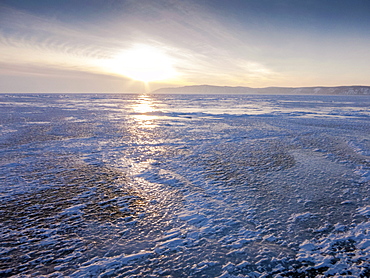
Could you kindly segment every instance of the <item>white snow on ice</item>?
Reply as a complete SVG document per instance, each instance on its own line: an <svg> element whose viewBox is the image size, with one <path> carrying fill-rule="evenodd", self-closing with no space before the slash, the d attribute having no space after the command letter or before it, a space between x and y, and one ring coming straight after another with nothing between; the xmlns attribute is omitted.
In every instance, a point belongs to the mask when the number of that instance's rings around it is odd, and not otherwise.
<svg viewBox="0 0 370 278"><path fill-rule="evenodd" d="M214 95L85 95L10 94L0 96L0 235L0 277L370 277L370 100L368 96L290 96Z"/></svg>

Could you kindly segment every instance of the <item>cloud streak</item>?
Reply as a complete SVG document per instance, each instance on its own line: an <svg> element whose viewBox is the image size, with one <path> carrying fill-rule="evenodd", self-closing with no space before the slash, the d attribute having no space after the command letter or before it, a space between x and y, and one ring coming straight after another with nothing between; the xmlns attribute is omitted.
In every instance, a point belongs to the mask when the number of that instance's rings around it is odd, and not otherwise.
<svg viewBox="0 0 370 278"><path fill-rule="evenodd" d="M148 2L138 1L130 3L126 6L128 17L122 19L119 15L112 13L98 26L88 22L78 28L49 18L41 17L8 8L2 8L5 15L2 19L3 30L7 28L8 32L2 32L0 39L2 51L7 54L4 62L43 64L47 66L55 65L65 68L71 67L94 72L105 72L104 68L99 68L99 60L112 58L119 52L137 43L152 45L166 51L176 62L176 66L184 78L185 82L196 83L197 79L194 75L205 74L214 78L221 76L227 78L226 71L234 72L241 68L237 65L240 61L253 62L247 58L233 55L233 49L243 49L246 57L251 50L237 36L225 28L198 5L186 5L181 2L167 1L153 6ZM169 3L167 8L163 9L164 3ZM253 66L246 73L253 71ZM260 71L255 71L255 76ZM104 29L109 31L104 33Z"/></svg>
<svg viewBox="0 0 370 278"><path fill-rule="evenodd" d="M78 71L95 74L123 76L119 71L115 72L106 67L108 61L114 59L121 53L139 44L156 48L170 57L176 70L179 74L177 79L170 80L172 85L204 84L225 85L245 85L258 87L269 86L339 85L338 79L345 80L349 70L362 69L357 77L348 78L347 82L366 83L366 74L370 74L370 70L366 66L370 59L367 49L370 47L370 38L363 37L361 32L342 37L337 29L332 35L323 36L308 25L301 29L295 26L274 24L276 19L269 21L268 14L253 14L257 8L244 12L248 18L242 20L206 5L207 1L190 1L168 0L150 1L146 0L134 1L107 1L103 12L97 16L82 12L78 16L64 15L64 11L45 13L19 9L4 5L0 6L0 62L19 68L19 73L25 73L31 67L59 69L74 72ZM330 71L326 81L318 77ZM322 83L315 83L315 79ZM335 72L340 78L334 76Z"/></svg>

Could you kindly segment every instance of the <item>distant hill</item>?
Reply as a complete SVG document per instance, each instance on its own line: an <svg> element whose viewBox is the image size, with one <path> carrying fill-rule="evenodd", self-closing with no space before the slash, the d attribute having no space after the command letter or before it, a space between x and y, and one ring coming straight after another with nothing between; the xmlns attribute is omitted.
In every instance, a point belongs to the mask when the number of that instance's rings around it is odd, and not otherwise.
<svg viewBox="0 0 370 278"><path fill-rule="evenodd" d="M188 86L172 88L162 88L154 91L151 93L158 94L265 94L288 95L370 95L370 86L350 86L328 87L300 87L296 88L284 87L271 87L261 88L239 87L222 86L200 85L194 86Z"/></svg>

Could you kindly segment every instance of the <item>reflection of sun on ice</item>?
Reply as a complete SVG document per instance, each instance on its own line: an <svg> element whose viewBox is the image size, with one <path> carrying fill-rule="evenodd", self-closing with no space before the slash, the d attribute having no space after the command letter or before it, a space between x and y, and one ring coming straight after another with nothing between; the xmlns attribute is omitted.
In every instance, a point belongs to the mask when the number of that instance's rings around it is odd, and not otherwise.
<svg viewBox="0 0 370 278"><path fill-rule="evenodd" d="M145 113L152 112L153 110L151 99L147 96L145 95L141 95L143 96L140 96L138 101L139 101L134 107L133 105L134 112L139 113Z"/></svg>
<svg viewBox="0 0 370 278"><path fill-rule="evenodd" d="M175 76L176 72L173 66L173 62L169 56L164 52L154 47L143 45L137 45L137 46L122 52L112 59L106 62L106 66L108 70L114 73L126 76L135 80L147 82L162 80L171 78Z"/></svg>
<svg viewBox="0 0 370 278"><path fill-rule="evenodd" d="M132 107L134 112L138 114L134 115L135 120L136 120L140 123L141 127L154 127L153 122L151 122L157 118L157 116L145 114L148 113L155 111L154 110L152 101L150 97L146 95L143 95L139 97L138 102Z"/></svg>

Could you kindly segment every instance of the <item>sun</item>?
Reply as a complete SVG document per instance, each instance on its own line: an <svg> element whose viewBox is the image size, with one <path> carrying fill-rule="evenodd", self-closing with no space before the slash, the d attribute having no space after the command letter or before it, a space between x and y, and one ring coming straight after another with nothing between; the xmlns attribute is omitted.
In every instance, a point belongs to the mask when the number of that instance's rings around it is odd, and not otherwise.
<svg viewBox="0 0 370 278"><path fill-rule="evenodd" d="M148 45L136 45L136 46L121 52L107 62L106 65L111 72L128 77L135 80L145 82L151 82L169 79L175 77L177 73L173 66L174 62L173 59L162 50Z"/></svg>

